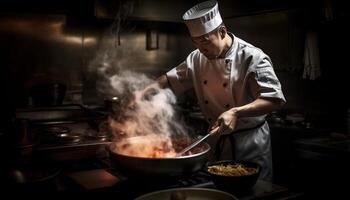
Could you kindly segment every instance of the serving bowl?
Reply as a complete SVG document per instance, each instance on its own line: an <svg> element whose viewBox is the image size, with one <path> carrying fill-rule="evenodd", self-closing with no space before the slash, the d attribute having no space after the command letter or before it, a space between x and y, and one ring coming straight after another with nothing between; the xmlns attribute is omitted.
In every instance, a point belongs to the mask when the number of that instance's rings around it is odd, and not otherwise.
<svg viewBox="0 0 350 200"><path fill-rule="evenodd" d="M237 162L233 160L224 160L208 163L205 168L206 173L208 173L216 187L225 191L232 192L240 192L247 191L253 188L257 181L260 174L261 169L260 165L254 162L248 161L241 161Z"/></svg>

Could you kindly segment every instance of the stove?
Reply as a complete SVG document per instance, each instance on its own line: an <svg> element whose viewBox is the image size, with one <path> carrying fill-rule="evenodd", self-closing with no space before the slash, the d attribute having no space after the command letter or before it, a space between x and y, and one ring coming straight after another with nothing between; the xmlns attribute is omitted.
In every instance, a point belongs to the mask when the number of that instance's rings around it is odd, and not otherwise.
<svg viewBox="0 0 350 200"><path fill-rule="evenodd" d="M177 188L190 188L188 187L218 189L211 180L208 174L201 170L198 171L188 176L179 177L173 177L169 176L165 177L135 177L129 178L120 173L119 169L112 166L108 158L101 160L98 168L85 168L84 170L80 170L67 172L64 176L69 178L64 180L69 180L70 184L64 184L65 187L61 187L61 194L69 193L72 191L81 191L88 196L97 194L98 195L112 195L125 200L132 200L139 196L149 193L162 190ZM255 186L250 190L239 193L231 193L239 199L247 200L252 199L277 199L286 198L291 196L296 197L296 193L292 193L288 188L265 181L258 180Z"/></svg>
<svg viewBox="0 0 350 200"><path fill-rule="evenodd" d="M107 117L107 112L96 109L88 109L80 105L65 105L65 106L42 108L35 108L20 110L17 113L17 118L29 120L29 125L26 130L32 138L32 142L34 146L33 150L33 154L40 159L52 162L61 161L71 161L102 156L106 156L105 146L109 144L111 140L111 134L108 130Z"/></svg>
<svg viewBox="0 0 350 200"><path fill-rule="evenodd" d="M54 163L54 166L59 168L59 173L55 173L41 185L36 184L25 192L31 193L31 191L49 191L63 196L78 192L77 193L89 196L95 194L106 196L113 195L121 199L130 200L147 193L166 189L188 187L212 188L216 189L208 174L200 170L188 176L178 177L147 178L142 177L138 178L130 178L126 176L115 166L111 163L106 147L112 140L107 128L106 115L101 115L90 117L85 116L86 112L79 107L74 106L73 108L61 108L53 110L36 110L35 113L21 113L27 118L31 118L30 134L35 135L35 146L33 154L40 163ZM270 183L271 182L258 181L252 190L247 193L237 194L232 194L242 199L276 199L290 195L287 188ZM19 187L17 183L13 188L17 191ZM47 119L42 119L37 116L43 116Z"/></svg>

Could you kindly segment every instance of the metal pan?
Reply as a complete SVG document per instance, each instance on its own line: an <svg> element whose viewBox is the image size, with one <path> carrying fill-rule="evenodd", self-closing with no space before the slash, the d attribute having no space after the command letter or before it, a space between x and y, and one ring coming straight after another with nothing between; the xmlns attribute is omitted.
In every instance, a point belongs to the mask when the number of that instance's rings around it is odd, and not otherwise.
<svg viewBox="0 0 350 200"><path fill-rule="evenodd" d="M164 158L155 158L137 157L126 155L120 154L115 151L115 143L111 143L108 147L110 158L114 167L119 169L128 176L180 176L189 175L199 170L204 166L207 161L210 147L207 143L203 142L192 150L190 156L189 154L182 156L178 157Z"/></svg>

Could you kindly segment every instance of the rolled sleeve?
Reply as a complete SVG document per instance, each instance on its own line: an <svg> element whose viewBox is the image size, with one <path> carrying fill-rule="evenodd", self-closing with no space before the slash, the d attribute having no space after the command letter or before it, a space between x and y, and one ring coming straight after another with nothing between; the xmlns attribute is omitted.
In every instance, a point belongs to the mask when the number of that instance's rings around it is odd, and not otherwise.
<svg viewBox="0 0 350 200"><path fill-rule="evenodd" d="M280 82L277 77L272 66L272 64L268 56L265 56L260 59L259 58L257 65L250 71L254 73L253 78L254 76L253 82L254 82L251 86L252 92L256 99L257 98L271 98L280 99L285 104L286 100L282 91L281 85Z"/></svg>
<svg viewBox="0 0 350 200"><path fill-rule="evenodd" d="M191 88L192 88L192 79L191 72L186 63L186 62L181 63L181 64L167 72L166 75L169 82L171 88L175 94L179 94Z"/></svg>

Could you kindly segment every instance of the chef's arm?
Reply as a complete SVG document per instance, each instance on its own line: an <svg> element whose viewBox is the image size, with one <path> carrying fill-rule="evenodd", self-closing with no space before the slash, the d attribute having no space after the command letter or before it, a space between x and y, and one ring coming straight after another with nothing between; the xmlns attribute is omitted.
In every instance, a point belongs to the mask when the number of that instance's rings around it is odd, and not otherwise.
<svg viewBox="0 0 350 200"><path fill-rule="evenodd" d="M283 101L279 99L269 98L259 98L254 101L250 103L243 106L231 108L231 110L232 114L238 117L253 117L262 115L267 114L271 112L280 108L284 103Z"/></svg>
<svg viewBox="0 0 350 200"><path fill-rule="evenodd" d="M167 76L165 74L161 75L161 76L156 79L158 80L156 80L160 87L163 88L169 88L170 86Z"/></svg>
<svg viewBox="0 0 350 200"><path fill-rule="evenodd" d="M271 112L280 108L284 103L285 102L279 99L269 98L259 98L254 101L248 104L242 106L236 107L234 107L228 110L221 114L211 128L211 133L214 134L218 133L225 134L231 133L231 132L235 130L237 119L241 117L253 117L262 115L267 114Z"/></svg>
<svg viewBox="0 0 350 200"><path fill-rule="evenodd" d="M168 81L167 76L164 74L159 77L152 83L148 85L144 88L141 91L143 97L141 98L145 99L149 99L153 96L159 92L157 88L162 88L162 89L171 87Z"/></svg>

